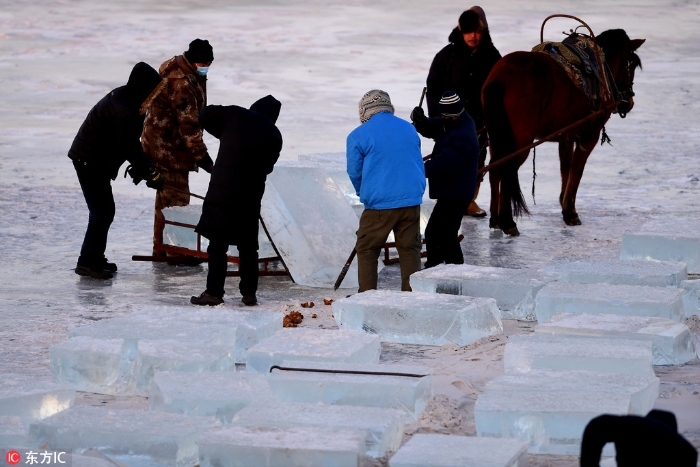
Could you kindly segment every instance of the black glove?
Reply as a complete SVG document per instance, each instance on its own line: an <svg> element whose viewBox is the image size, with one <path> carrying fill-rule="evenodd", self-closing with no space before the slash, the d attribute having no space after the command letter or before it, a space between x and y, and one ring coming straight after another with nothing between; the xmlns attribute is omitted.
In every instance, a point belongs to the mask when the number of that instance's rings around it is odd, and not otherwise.
<svg viewBox="0 0 700 467"><path fill-rule="evenodd" d="M214 163L208 153L206 153L204 157L198 161L196 163L198 167L210 174L212 173Z"/></svg>
<svg viewBox="0 0 700 467"><path fill-rule="evenodd" d="M149 172L146 176L146 186L154 189L158 191L162 190L165 182L163 177L156 167L152 166L149 170Z"/></svg>
<svg viewBox="0 0 700 467"><path fill-rule="evenodd" d="M418 124L423 122L427 120L427 118L422 107L415 107L411 113L410 116L411 121L415 124Z"/></svg>
<svg viewBox="0 0 700 467"><path fill-rule="evenodd" d="M143 179L139 171L132 165L128 165L125 170L124 177L125 178L126 178L128 174L132 178L133 184L138 185Z"/></svg>

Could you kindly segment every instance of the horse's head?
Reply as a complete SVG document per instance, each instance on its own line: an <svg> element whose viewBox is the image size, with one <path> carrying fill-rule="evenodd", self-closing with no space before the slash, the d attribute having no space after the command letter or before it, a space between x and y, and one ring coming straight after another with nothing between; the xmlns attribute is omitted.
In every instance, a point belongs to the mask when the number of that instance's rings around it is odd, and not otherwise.
<svg viewBox="0 0 700 467"><path fill-rule="evenodd" d="M642 67L640 58L635 52L645 41L645 39L630 39L624 30L616 29L603 32L596 38L598 45L605 51L605 60L611 72L614 81L613 98L620 102L616 110L623 119L634 105L634 98L633 84L636 69Z"/></svg>

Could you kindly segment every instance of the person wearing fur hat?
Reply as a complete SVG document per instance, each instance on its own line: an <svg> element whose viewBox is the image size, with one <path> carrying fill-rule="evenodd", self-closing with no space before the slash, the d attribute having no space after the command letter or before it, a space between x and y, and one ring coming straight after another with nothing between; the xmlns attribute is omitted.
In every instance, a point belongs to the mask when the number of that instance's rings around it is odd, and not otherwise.
<svg viewBox="0 0 700 467"><path fill-rule="evenodd" d="M478 130L486 126L481 101L481 90L489 73L501 56L493 44L485 14L481 7L475 5L460 15L457 27L453 29L448 39L450 43L437 53L431 65L426 84L427 89L426 98L430 118L440 117L439 102L444 92L448 90L454 90L462 101L467 111L472 118ZM485 217L487 213L474 202L479 191L480 179L476 187L475 195L465 214L476 217ZM479 134L480 155L479 160L479 168L484 167L487 150L487 136L485 131Z"/></svg>
<svg viewBox="0 0 700 467"><path fill-rule="evenodd" d="M110 279L117 270L116 264L109 262L105 256L108 232L115 215L115 205L110 181L115 180L123 163L128 160L131 165L126 169L136 185L144 178L148 187L158 190L163 188L163 178L144 153L139 139L143 128L145 108L143 104L153 94L158 92L164 84L158 72L146 63L140 62L133 67L126 85L112 90L91 109L76 135L67 156L72 160L89 210L89 222L75 270L76 274L103 280Z"/></svg>
<svg viewBox="0 0 700 467"><path fill-rule="evenodd" d="M148 111L141 140L144 150L161 172L165 182L165 188L157 193L155 203L154 238L154 256L162 256L166 254L156 248L162 243L164 224L163 208L173 206L185 206L189 204L189 184L188 175L190 171L197 171L199 167L211 174L213 163L203 139L203 132L198 120L199 114L206 105L207 100L206 93L207 72L214 58L212 48L207 40L195 39L190 43L187 51L164 62L158 71L168 84L147 102Z"/></svg>
<svg viewBox="0 0 700 467"><path fill-rule="evenodd" d="M411 291L409 280L411 274L420 270L421 262L420 206L426 184L419 137L411 124L395 116L394 109L389 96L385 91L373 90L366 93L359 101L359 117L362 124L350 133L346 142L347 172L359 197L365 208L360 218L356 244L358 263L359 292L377 288L377 260L389 234L393 230L399 257L401 273L401 291Z"/></svg>

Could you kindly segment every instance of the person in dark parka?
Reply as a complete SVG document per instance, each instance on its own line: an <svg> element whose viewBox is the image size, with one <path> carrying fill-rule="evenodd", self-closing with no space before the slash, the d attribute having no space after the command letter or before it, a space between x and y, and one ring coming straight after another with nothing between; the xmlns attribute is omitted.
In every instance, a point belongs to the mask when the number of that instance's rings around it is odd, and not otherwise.
<svg viewBox="0 0 700 467"><path fill-rule="evenodd" d="M481 7L475 6L463 12L459 18L458 27L454 28L448 38L449 44L439 51L432 62L426 84L427 89L426 96L429 118L435 118L440 116L438 104L443 93L448 90L454 90L462 101L467 111L474 121L477 131L485 126L481 97L481 92L485 81L491 70L501 56L493 44L485 14ZM487 150L487 135L485 131L479 134L480 155L479 160L479 168L484 167ZM486 217L486 212L478 206L476 202L472 202L465 214L477 217ZM476 189L475 198L479 190L480 179Z"/></svg>
<svg viewBox="0 0 700 467"><path fill-rule="evenodd" d="M89 211L89 222L75 270L76 274L102 279L109 279L118 267L106 259L105 254L108 232L115 214L115 206L110 180L115 180L122 164L128 160L131 165L127 170L137 185L144 178L148 187L160 190L163 186L163 178L143 151L140 141L144 120L145 108L141 105L161 86L162 80L157 71L142 61L133 67L127 84L113 90L100 100L90 111L75 137L68 154L74 165Z"/></svg>
<svg viewBox="0 0 700 467"><path fill-rule="evenodd" d="M673 413L661 410L652 410L644 417L629 415L624 416L610 415L602 415L591 420L584 430L581 447L580 467L598 467L603 449L606 443L611 442L615 444L617 467L634 467L639 466L660 467L664 466L683 467L696 467L698 459L698 451L678 433L676 419Z"/></svg>
<svg viewBox="0 0 700 467"><path fill-rule="evenodd" d="M464 260L458 238L463 214L474 196L477 180L477 171L479 152L478 141L474 122L465 109L458 95L453 91L446 91L439 102L440 118L427 119L422 108L416 107L410 116L416 129L422 136L435 139L435 145L430 159L425 162L425 174L429 181L429 197L437 201L425 230L425 237L427 257L425 268L429 268L444 262L448 264L463 264Z"/></svg>
<svg viewBox="0 0 700 467"><path fill-rule="evenodd" d="M240 290L244 305L255 305L258 280L258 233L260 210L267 175L271 173L279 157L282 146L282 136L275 124L282 104L272 96L268 95L254 103L249 110L238 106L207 106L200 115L199 121L202 128L220 140L220 147L213 169L200 220L195 230L210 241L207 251L209 258L209 267L206 290L198 296L190 298L192 304L213 306L223 303L224 287L227 265L226 253L230 245L236 245L239 252Z"/></svg>

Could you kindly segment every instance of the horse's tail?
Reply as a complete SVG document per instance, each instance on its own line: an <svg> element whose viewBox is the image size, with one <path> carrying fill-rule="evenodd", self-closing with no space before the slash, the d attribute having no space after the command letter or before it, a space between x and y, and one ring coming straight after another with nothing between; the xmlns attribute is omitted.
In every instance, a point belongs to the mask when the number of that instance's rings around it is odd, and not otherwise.
<svg viewBox="0 0 700 467"><path fill-rule="evenodd" d="M515 137L505 105L505 84L497 78L487 82L483 89L484 114L488 129L491 152L491 164L513 153L518 149ZM500 195L503 201L511 203L513 217L519 217L523 214L530 214L520 187L518 173L519 163L516 157L493 169L499 172L501 180L501 190Z"/></svg>

